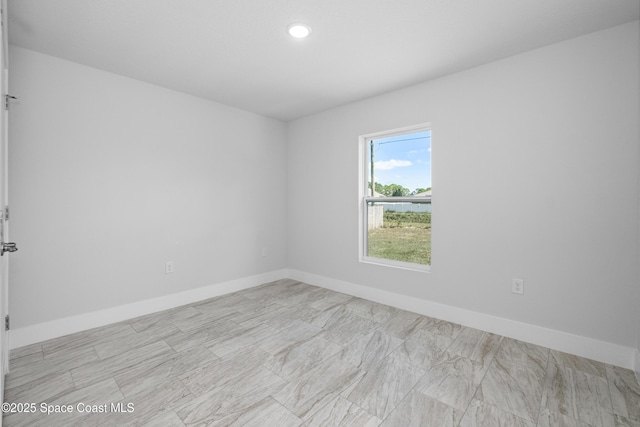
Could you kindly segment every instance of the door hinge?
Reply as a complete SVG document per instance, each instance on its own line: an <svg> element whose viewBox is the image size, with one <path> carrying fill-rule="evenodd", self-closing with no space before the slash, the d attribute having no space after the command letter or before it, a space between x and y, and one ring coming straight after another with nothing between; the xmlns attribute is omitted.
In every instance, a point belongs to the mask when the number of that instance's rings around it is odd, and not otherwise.
<svg viewBox="0 0 640 427"><path fill-rule="evenodd" d="M7 221L9 220L9 215L10 209L9 211L9 206L5 206L5 208L3 214L4 220Z"/></svg>
<svg viewBox="0 0 640 427"><path fill-rule="evenodd" d="M17 100L18 98L14 96L7 94L5 94L5 110L9 110L10 105L12 100Z"/></svg>
<svg viewBox="0 0 640 427"><path fill-rule="evenodd" d="M8 315L6 315L5 320L5 331L9 331L10 329L10 316Z"/></svg>

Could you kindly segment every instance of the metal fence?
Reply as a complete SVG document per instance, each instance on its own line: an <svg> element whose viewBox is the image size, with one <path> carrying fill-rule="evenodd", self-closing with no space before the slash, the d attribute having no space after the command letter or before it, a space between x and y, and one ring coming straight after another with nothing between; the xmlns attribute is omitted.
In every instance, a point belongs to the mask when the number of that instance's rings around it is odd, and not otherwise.
<svg viewBox="0 0 640 427"><path fill-rule="evenodd" d="M382 212L392 211L399 212L417 212L422 213L427 212L431 213L431 196L425 197L365 197L365 204L367 211L367 227L369 230L382 227L384 224L382 216Z"/></svg>

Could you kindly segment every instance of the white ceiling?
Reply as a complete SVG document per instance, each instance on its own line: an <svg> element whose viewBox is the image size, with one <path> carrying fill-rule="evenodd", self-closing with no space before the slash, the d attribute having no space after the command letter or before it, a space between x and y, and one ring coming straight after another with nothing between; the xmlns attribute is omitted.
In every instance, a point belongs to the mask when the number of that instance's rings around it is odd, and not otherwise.
<svg viewBox="0 0 640 427"><path fill-rule="evenodd" d="M9 22L9 43L279 119L289 120L434 78L560 41L638 19L640 2L636 0L8 0ZM291 39L285 31L287 25L298 20L314 29L307 40Z"/></svg>

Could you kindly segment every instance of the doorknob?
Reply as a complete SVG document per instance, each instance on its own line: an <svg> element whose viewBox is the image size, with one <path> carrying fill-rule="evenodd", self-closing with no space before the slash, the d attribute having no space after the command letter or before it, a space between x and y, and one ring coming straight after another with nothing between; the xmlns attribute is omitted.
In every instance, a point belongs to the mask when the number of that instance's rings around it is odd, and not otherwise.
<svg viewBox="0 0 640 427"><path fill-rule="evenodd" d="M19 249L16 247L16 243L2 243L2 245L0 248L0 256L4 255L5 252L15 252Z"/></svg>

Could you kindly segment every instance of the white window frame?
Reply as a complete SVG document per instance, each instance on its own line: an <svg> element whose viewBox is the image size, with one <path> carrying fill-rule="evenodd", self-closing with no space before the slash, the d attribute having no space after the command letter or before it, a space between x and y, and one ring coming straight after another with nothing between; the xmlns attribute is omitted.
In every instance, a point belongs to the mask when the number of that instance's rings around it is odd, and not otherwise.
<svg viewBox="0 0 640 427"><path fill-rule="evenodd" d="M431 131L431 123L422 123L420 124L394 129L387 131L382 131L359 136L359 215L359 261L365 263L386 266L424 272L431 272L431 264L428 265L367 256L368 240L368 201L373 198L368 193L369 172L368 157L368 144L373 139L378 139L396 136L404 134L426 131ZM402 202L431 201L431 197L417 197L376 197L375 200L381 202Z"/></svg>

